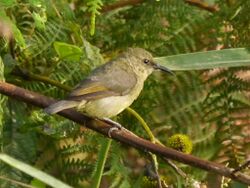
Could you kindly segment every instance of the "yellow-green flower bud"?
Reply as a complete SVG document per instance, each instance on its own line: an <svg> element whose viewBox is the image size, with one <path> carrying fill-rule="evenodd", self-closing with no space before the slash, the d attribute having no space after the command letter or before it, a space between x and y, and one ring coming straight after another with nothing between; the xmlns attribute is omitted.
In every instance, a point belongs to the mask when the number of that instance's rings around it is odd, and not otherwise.
<svg viewBox="0 0 250 188"><path fill-rule="evenodd" d="M176 134L172 136L168 139L167 144L167 146L179 151L184 152L182 153L190 154L192 150L192 142L188 136L183 134Z"/></svg>
<svg viewBox="0 0 250 188"><path fill-rule="evenodd" d="M143 178L141 187L146 188L152 188L157 187L157 181L150 178L151 177L144 176Z"/></svg>

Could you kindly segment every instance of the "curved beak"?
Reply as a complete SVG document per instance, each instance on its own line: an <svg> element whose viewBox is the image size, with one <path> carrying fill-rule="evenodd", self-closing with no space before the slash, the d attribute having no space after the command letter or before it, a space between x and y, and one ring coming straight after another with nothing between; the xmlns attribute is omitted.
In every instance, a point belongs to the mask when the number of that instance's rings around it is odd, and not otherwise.
<svg viewBox="0 0 250 188"><path fill-rule="evenodd" d="M166 67L163 66L156 63L154 63L154 66L153 66L155 70L160 70L167 73L174 75L175 75L171 70Z"/></svg>

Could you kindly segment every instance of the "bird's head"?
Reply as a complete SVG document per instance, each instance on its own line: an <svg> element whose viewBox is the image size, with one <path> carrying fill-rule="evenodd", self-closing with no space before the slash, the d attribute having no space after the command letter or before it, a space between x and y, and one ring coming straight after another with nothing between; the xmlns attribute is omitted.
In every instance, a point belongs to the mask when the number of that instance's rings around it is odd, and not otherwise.
<svg viewBox="0 0 250 188"><path fill-rule="evenodd" d="M153 57L151 53L141 48L129 48L125 53L125 54L130 60L130 64L132 64L137 71L142 72L147 72L148 75L152 73L155 70L160 70L167 73L173 74L173 72L169 69L161 65L154 62Z"/></svg>

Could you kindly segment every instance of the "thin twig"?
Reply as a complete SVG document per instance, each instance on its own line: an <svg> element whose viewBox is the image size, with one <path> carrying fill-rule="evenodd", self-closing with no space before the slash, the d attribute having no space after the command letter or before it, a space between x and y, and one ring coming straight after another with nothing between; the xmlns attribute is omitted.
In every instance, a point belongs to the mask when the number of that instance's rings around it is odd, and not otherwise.
<svg viewBox="0 0 250 188"><path fill-rule="evenodd" d="M57 87L66 91L71 91L71 87L65 85L60 83L60 82L53 80L48 77L35 74L32 73L25 70L21 69L17 67L10 73L13 75L21 77L26 80L33 81L37 81L49 84Z"/></svg>
<svg viewBox="0 0 250 188"><path fill-rule="evenodd" d="M149 152L150 154L153 166L154 172L155 173L157 182L158 188L162 188L160 175L159 174L158 169L158 165L157 156L156 155L151 153L152 152Z"/></svg>
<svg viewBox="0 0 250 188"><path fill-rule="evenodd" d="M14 180L3 176L0 176L0 179L7 181L8 181L13 184L15 184L23 187L30 188L37 188L35 187L25 183Z"/></svg>
<svg viewBox="0 0 250 188"><path fill-rule="evenodd" d="M218 7L214 5L210 5L203 1L199 0L183 0L190 5L195 6L201 9L214 13L214 12L218 12L219 10L219 8Z"/></svg>
<svg viewBox="0 0 250 188"><path fill-rule="evenodd" d="M241 165L237 168L233 170L233 173L235 173L244 169L250 166L250 160L247 161Z"/></svg>
<svg viewBox="0 0 250 188"><path fill-rule="evenodd" d="M186 173L185 173L179 168L170 160L166 158L163 158L163 160L169 164L182 178L186 178L187 177Z"/></svg>
<svg viewBox="0 0 250 188"><path fill-rule="evenodd" d="M141 3L145 1L143 0L121 0L119 1L109 5L104 6L101 10L102 13L104 13L120 8L127 6L133 6Z"/></svg>
<svg viewBox="0 0 250 188"><path fill-rule="evenodd" d="M124 144L126 144L143 151L149 151L161 157L170 159L178 161L182 163L221 175L246 184L250 186L250 177L238 171L235 175L232 171L234 170L229 168L211 161L207 161L191 155L185 154L169 148L156 144L150 142L137 136L131 132L125 129L120 129L122 130L112 132L112 139L116 140ZM36 106L42 108L44 108L55 102L55 100L34 92L21 88L11 84L0 81L0 93L16 99ZM71 120L81 125L81 126L85 126L108 137L108 135L111 125L99 120L95 120L88 117L74 110L65 110L59 113L59 115Z"/></svg>
<svg viewBox="0 0 250 188"><path fill-rule="evenodd" d="M146 1L144 0L121 0L119 1L109 5L102 7L101 12L104 13L120 8L128 6L134 6L142 3ZM195 6L199 8L213 13L218 11L220 9L215 5L210 5L205 2L204 2L200 0L183 0L187 3L192 6Z"/></svg>

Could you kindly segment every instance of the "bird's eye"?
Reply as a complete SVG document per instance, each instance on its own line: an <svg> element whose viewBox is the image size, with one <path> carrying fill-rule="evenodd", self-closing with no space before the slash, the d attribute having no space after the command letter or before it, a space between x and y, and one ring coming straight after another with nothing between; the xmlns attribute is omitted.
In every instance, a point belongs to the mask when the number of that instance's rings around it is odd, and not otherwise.
<svg viewBox="0 0 250 188"><path fill-rule="evenodd" d="M146 64L149 64L150 62L150 60L146 59L145 59L142 61Z"/></svg>

